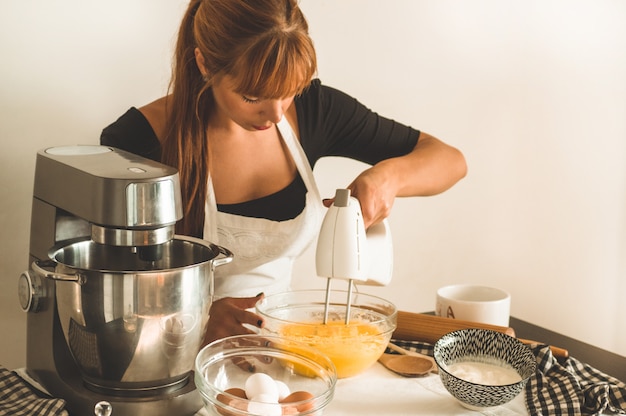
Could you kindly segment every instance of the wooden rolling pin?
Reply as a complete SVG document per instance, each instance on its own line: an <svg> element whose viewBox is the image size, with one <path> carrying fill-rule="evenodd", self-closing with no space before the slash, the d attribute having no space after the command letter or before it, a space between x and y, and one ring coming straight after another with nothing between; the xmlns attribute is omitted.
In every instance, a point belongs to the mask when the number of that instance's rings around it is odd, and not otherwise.
<svg viewBox="0 0 626 416"><path fill-rule="evenodd" d="M442 336L450 332L462 329L474 328L483 329L488 329L504 333L513 337L517 337L513 328L460 320L424 314L398 311L397 322L397 327L392 336L394 339L410 341L418 341L433 344L437 342ZM568 351L562 348L550 346L552 352L555 357L560 359L569 357ZM521 339L520 341L528 345L533 346L541 343L536 341Z"/></svg>
<svg viewBox="0 0 626 416"><path fill-rule="evenodd" d="M488 329L504 333L511 336L515 337L515 332L513 328L480 323L424 314L398 311L397 322L397 327L392 336L396 339L411 341L419 341L434 344L444 335L450 332L462 329L474 328L483 329Z"/></svg>
<svg viewBox="0 0 626 416"><path fill-rule="evenodd" d="M550 345L548 345L554 357L559 360L563 360L569 357L569 353L566 349ZM533 348L539 345L543 345L544 343L532 340L518 338L518 340L532 348Z"/></svg>

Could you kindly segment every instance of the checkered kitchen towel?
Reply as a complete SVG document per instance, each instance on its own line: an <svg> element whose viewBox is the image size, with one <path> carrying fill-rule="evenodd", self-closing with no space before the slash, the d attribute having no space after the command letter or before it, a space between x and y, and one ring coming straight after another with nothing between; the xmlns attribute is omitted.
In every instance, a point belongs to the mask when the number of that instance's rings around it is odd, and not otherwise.
<svg viewBox="0 0 626 416"><path fill-rule="evenodd" d="M68 415L64 409L65 404L64 400L44 397L40 394L20 377L17 373L10 371L3 367L0 367L0 415L23 416L55 416Z"/></svg>
<svg viewBox="0 0 626 416"><path fill-rule="evenodd" d="M607 412L619 414L626 414L626 383L623 382L571 357L560 364L553 355L548 346L538 346L532 349L537 358L538 370L536 374L530 378L526 386L526 405L531 415L574 415L597 415Z"/></svg>
<svg viewBox="0 0 626 416"><path fill-rule="evenodd" d="M526 385L526 405L530 416L577 416L598 415L604 413L626 414L626 383L625 383L571 357L560 364L550 350L549 346L541 345L531 349L537 358L538 370ZM392 340L395 344L407 349L433 356L433 345L414 341Z"/></svg>

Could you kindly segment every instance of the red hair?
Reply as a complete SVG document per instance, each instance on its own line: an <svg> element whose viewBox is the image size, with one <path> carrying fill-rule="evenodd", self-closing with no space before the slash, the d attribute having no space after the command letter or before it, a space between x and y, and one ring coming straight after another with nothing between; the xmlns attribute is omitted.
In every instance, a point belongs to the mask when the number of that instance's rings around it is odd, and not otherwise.
<svg viewBox="0 0 626 416"><path fill-rule="evenodd" d="M308 24L295 0L192 0L183 18L178 36L174 59L173 74L170 86L171 97L168 101L168 118L161 161L177 168L180 176L184 209L184 216L177 226L177 233L202 237L210 155L208 147L207 124L213 105L211 86L218 77L229 75L234 82L236 92L247 95L267 99L277 99L299 94L308 86L317 69L316 53L312 41L308 34ZM207 74L203 76L196 63L195 52L196 47L200 51Z"/></svg>

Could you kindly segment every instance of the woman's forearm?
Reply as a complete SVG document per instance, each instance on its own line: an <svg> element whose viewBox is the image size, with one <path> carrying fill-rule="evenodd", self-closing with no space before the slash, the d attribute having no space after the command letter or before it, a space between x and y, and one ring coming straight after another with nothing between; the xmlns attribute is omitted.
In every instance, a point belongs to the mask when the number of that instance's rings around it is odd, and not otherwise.
<svg viewBox="0 0 626 416"><path fill-rule="evenodd" d="M395 187L395 193L397 197L412 196L426 196L435 195L444 191L451 187L466 175L467 167L463 154L457 149L444 143L431 135L422 132L419 140L413 151L407 155L382 161L373 167L376 171L380 169L387 172L385 176L393 179L389 183Z"/></svg>

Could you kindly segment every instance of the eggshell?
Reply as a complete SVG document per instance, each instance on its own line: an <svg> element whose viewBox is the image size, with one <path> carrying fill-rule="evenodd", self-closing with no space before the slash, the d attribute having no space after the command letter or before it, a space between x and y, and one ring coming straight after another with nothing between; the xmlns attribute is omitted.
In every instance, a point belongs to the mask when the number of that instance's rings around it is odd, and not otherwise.
<svg viewBox="0 0 626 416"><path fill-rule="evenodd" d="M245 399L248 399L244 390L240 388L230 388L224 391L227 393L234 396Z"/></svg>
<svg viewBox="0 0 626 416"><path fill-rule="evenodd" d="M274 400L277 398L273 395L269 394L260 394L256 396L255 396L249 399L252 401L264 403L278 403L278 400Z"/></svg>
<svg viewBox="0 0 626 416"><path fill-rule="evenodd" d="M277 403L267 403L256 401L250 401L248 405L248 412L252 414L258 415L269 416L282 416L282 411L281 406Z"/></svg>
<svg viewBox="0 0 626 416"><path fill-rule="evenodd" d="M248 406L247 401L247 397L244 390L240 388L231 388L226 390L224 392L236 397L235 399L224 394L217 394L217 400L223 403L228 406L235 408L239 410L247 411ZM227 416L234 416L233 413L227 410L217 407L218 412L222 415Z"/></svg>
<svg viewBox="0 0 626 416"><path fill-rule="evenodd" d="M278 388L273 378L266 374L262 373L255 373L248 377L245 383L245 392L247 397L251 398L256 397L262 394L267 395L272 397L271 402L278 402L279 393L278 392Z"/></svg>
<svg viewBox="0 0 626 416"><path fill-rule="evenodd" d="M292 393L280 402L281 404L298 403L309 400L315 398L311 393L304 391L297 391ZM297 404L294 406L298 412L302 412L312 410L315 404L311 402L307 402L305 403Z"/></svg>
<svg viewBox="0 0 626 416"><path fill-rule="evenodd" d="M276 380L276 383L278 391L278 399L279 401L283 400L288 396L291 394L289 387L283 382L279 380Z"/></svg>

